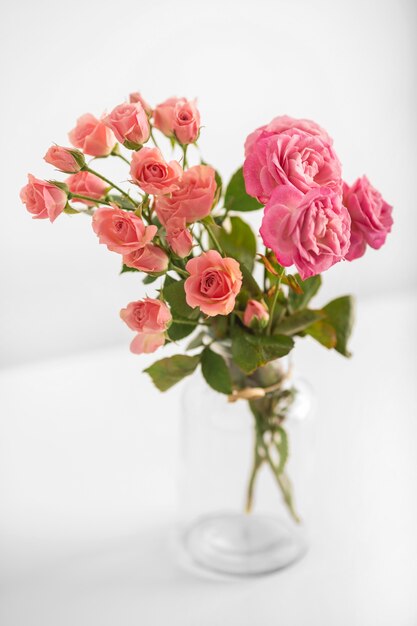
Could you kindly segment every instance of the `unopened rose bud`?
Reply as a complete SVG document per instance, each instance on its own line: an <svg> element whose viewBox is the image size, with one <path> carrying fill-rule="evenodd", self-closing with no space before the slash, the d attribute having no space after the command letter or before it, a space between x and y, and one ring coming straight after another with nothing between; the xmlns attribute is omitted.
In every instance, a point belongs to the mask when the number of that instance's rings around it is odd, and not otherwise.
<svg viewBox="0 0 417 626"><path fill-rule="evenodd" d="M58 169L63 172L72 174L78 172L85 167L85 162L84 155L79 151L74 149L53 145L48 150L44 157L44 160Z"/></svg>
<svg viewBox="0 0 417 626"><path fill-rule="evenodd" d="M246 307L243 318L243 322L245 326L252 328L260 327L261 328L265 328L269 321L269 315L268 311L265 306L261 302L254 300L249 300Z"/></svg>

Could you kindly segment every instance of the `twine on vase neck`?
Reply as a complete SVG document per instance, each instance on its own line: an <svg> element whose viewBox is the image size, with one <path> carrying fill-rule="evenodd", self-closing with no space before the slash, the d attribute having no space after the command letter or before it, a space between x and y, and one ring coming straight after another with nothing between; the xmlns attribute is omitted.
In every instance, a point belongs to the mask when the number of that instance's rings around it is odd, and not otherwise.
<svg viewBox="0 0 417 626"><path fill-rule="evenodd" d="M248 387L241 389L234 389L231 394L228 395L228 402L233 403L240 399L247 400L249 401L263 398L269 393L279 390L282 386L284 382L290 378L292 371L291 364L286 372L280 381L274 384L267 387Z"/></svg>

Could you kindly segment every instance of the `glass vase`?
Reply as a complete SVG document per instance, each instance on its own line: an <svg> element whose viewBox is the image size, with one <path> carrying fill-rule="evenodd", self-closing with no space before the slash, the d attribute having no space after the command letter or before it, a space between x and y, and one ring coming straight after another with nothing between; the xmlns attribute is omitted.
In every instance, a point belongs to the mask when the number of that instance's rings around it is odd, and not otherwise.
<svg viewBox="0 0 417 626"><path fill-rule="evenodd" d="M198 373L188 380L183 394L181 452L180 507L183 526L182 545L191 562L199 568L232 576L263 575L285 567L304 556L307 548L307 535L298 506L310 492L308 481L313 463L312 444L312 396L310 387L304 381L293 378L288 359L280 359L248 376L237 375L235 381L238 391L229 397L212 390Z"/></svg>

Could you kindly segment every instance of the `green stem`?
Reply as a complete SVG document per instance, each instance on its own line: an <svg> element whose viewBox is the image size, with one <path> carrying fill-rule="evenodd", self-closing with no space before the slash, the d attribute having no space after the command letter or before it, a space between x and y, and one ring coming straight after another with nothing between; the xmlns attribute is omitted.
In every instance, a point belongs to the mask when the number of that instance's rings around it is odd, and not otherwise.
<svg viewBox="0 0 417 626"><path fill-rule="evenodd" d="M202 325L206 326L210 325L209 323L200 321L194 321L183 319L180 320L178 319L173 318L172 321L174 323L190 325L194 326L198 325Z"/></svg>
<svg viewBox="0 0 417 626"><path fill-rule="evenodd" d="M181 268L180 268L171 262L170 265L170 269L177 272L179 274L183 276L188 277L189 275L189 273L185 270Z"/></svg>
<svg viewBox="0 0 417 626"><path fill-rule="evenodd" d="M138 203L134 201L127 192L126 192L121 188L114 183L98 172L92 169L87 166L84 170L91 173L101 179L105 182L109 184L109 186L117 190L118 191L131 202L134 207L136 207Z"/></svg>
<svg viewBox="0 0 417 626"><path fill-rule="evenodd" d="M245 507L245 513L250 514L253 509L253 502L255 482L259 471L263 463L264 459L260 456L259 451L259 443L258 434L256 430L255 434L254 457L252 469L249 480L247 491L247 495Z"/></svg>
<svg viewBox="0 0 417 626"><path fill-rule="evenodd" d="M281 282L285 272L284 268L282 268L280 275L279 274L278 280L275 286L276 288L270 310L270 317L267 329L267 334L269 335L271 334L275 309L277 301L279 295Z"/></svg>
<svg viewBox="0 0 417 626"><path fill-rule="evenodd" d="M183 169L185 170L187 167L187 156L186 158L187 152L188 144L184 144L183 146L182 144L183 156Z"/></svg>
<svg viewBox="0 0 417 626"><path fill-rule="evenodd" d="M124 161L124 162L130 166L131 164L129 160L120 153L111 153L112 156L115 156L119 158Z"/></svg>
<svg viewBox="0 0 417 626"><path fill-rule="evenodd" d="M263 447L265 454L266 460L270 466L279 487L282 493L283 498L286 505L289 511L295 522L300 523L300 519L294 508L291 491L290 490L290 485L288 477L283 473L278 473L277 469L269 453L268 447L264 442Z"/></svg>
<svg viewBox="0 0 417 626"><path fill-rule="evenodd" d="M158 143L157 142L154 136L152 128L151 127L150 133L150 137L152 140L155 146L155 147L159 149Z"/></svg>
<svg viewBox="0 0 417 626"><path fill-rule="evenodd" d="M85 195L77 194L70 192L68 195L68 199L72 199L72 198L89 201L96 205L100 204L104 204L110 207L110 203L102 199L93 198Z"/></svg>
<svg viewBox="0 0 417 626"><path fill-rule="evenodd" d="M211 228L208 224L204 223L203 224L209 235L215 247L219 253L223 256L223 251L218 241Z"/></svg>

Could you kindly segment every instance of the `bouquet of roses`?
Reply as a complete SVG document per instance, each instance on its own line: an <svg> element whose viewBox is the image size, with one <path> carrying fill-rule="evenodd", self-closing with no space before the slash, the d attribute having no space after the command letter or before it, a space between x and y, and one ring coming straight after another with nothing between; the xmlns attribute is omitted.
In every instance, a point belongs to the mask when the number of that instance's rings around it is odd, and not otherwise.
<svg viewBox="0 0 417 626"><path fill-rule="evenodd" d="M319 310L309 306L321 283L320 274L342 260L351 261L363 255L368 245L376 249L381 248L392 225L392 208L364 176L349 187L342 179L341 166L328 133L313 121L280 116L251 133L245 141L245 160L224 189L219 173L201 159L197 143L200 135L200 115L195 101L174 97L153 108L137 93L99 119L88 113L82 116L68 136L73 147L51 146L44 159L68 177L63 181L42 181L29 174L28 184L21 190L21 199L34 218L54 220L62 213L92 216L92 227L100 242L112 252L121 255L121 272L139 272L145 285L155 285L155 296L131 302L119 314L135 334L130 349L136 353L148 353L193 334L185 353L161 359L145 370L159 389L165 391L200 366L207 384L233 401L242 398L248 401L255 419L255 449L253 469L248 486L247 510L251 510L255 477L263 463L270 466L291 512L295 515L285 465L288 452L285 417L294 392L284 385L285 373L276 361L293 350L295 338L309 336L327 348L349 357L347 344L353 321L353 302L350 296L340 297ZM129 188L113 182L96 170L96 161L105 157L122 159L129 169ZM240 216L246 212L263 209L259 237ZM173 156L168 161L157 144L163 140Z"/></svg>

